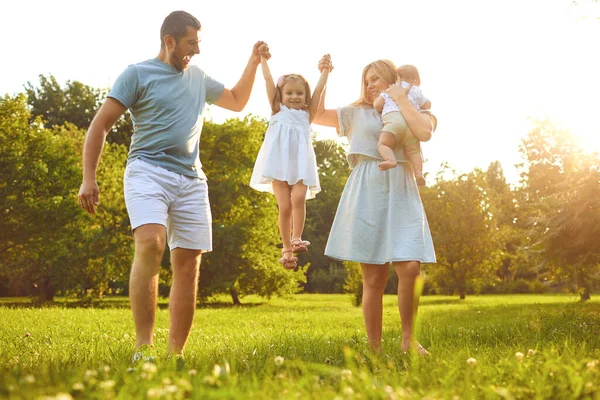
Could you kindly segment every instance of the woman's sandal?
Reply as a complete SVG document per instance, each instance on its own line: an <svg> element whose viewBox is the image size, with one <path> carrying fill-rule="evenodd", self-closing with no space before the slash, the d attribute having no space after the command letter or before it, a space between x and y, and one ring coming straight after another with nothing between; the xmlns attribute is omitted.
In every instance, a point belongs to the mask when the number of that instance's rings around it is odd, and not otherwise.
<svg viewBox="0 0 600 400"><path fill-rule="evenodd" d="M296 268L297 264L298 258L293 256L293 251L289 249L282 249L282 256L279 260L279 262L285 269L292 270ZM286 256L286 252L290 254L290 256Z"/></svg>
<svg viewBox="0 0 600 400"><path fill-rule="evenodd" d="M307 245L311 245L309 241L302 240L301 238L294 238L296 239L292 239L291 243L292 247L292 251L295 253L304 252L308 251Z"/></svg>

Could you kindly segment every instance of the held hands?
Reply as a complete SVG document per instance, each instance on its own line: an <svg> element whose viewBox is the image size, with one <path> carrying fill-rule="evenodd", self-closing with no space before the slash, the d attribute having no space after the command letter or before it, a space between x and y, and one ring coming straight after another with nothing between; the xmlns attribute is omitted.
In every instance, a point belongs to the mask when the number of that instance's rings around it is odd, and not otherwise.
<svg viewBox="0 0 600 400"><path fill-rule="evenodd" d="M86 211L91 214L95 214L95 208L99 203L99 189L97 184L95 181L89 182L84 181L81 186L78 195L78 204Z"/></svg>
<svg viewBox="0 0 600 400"><path fill-rule="evenodd" d="M331 72L333 70L333 66L331 61L331 57L329 54L325 54L320 60L318 64L318 69L322 74L323 70L327 69Z"/></svg>
<svg viewBox="0 0 600 400"><path fill-rule="evenodd" d="M253 48L252 57L255 62L260 63L261 59L261 57L265 57L266 60L270 59L271 56L269 50L268 44L267 44L263 41L260 41L256 42Z"/></svg>

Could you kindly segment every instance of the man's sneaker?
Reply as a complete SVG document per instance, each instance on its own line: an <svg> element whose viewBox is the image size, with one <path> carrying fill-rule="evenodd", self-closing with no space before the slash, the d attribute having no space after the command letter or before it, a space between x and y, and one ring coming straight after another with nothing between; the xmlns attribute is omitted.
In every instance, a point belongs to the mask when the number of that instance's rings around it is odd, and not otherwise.
<svg viewBox="0 0 600 400"><path fill-rule="evenodd" d="M149 345L141 345L135 349L132 359L132 364L136 364L148 362L152 363L156 363L156 352L153 346Z"/></svg>

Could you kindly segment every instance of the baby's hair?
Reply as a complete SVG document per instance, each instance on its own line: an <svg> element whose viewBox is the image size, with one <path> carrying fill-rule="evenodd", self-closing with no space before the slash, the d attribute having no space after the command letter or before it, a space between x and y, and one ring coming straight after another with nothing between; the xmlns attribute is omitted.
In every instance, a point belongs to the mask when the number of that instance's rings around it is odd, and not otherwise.
<svg viewBox="0 0 600 400"><path fill-rule="evenodd" d="M403 65L399 67L396 70L400 79L400 80L404 81L408 83L414 83L414 85L419 86L421 85L420 76L418 70L414 65Z"/></svg>
<svg viewBox="0 0 600 400"><path fill-rule="evenodd" d="M302 76L298 74L287 74L282 76L277 80L276 85L276 91L271 103L272 109L275 113L280 109L280 105L282 100L282 94L281 92L286 83L291 80L297 80L303 83L305 91L306 92L305 97L306 103L304 108L307 109L310 103L311 99L311 95L310 86L306 79Z"/></svg>

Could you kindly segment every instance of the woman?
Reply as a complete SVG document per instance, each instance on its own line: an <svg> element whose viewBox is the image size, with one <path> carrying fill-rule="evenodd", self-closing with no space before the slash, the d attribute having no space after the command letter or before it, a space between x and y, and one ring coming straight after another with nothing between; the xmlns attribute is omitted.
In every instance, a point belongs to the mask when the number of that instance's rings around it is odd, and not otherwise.
<svg viewBox="0 0 600 400"><path fill-rule="evenodd" d="M398 278L398 304L402 326L402 351L416 350L421 354L427 354L426 350L413 339L414 321L418 304L418 295L415 291L416 280L420 273L420 263L431 263L436 261L430 232L412 169L405 156L402 147L397 145L394 150L399 166L382 172L378 166L382 159L377 150L378 139L382 126L381 117L372 105L375 98L384 90L397 102L406 125L420 141L429 141L437 121L431 113L417 111L406 96L409 89L396 84L396 69L392 61L378 60L366 66L362 73L361 98L350 106L328 110L324 109L324 97L321 101L314 123L336 128L340 136L346 136L350 143L347 159L353 170L345 186L331 230L325 252L330 258L360 262L363 280L363 316L371 349L381 351L383 295L388 277L389 264L393 265ZM318 68L331 68L328 60L322 59Z"/></svg>

